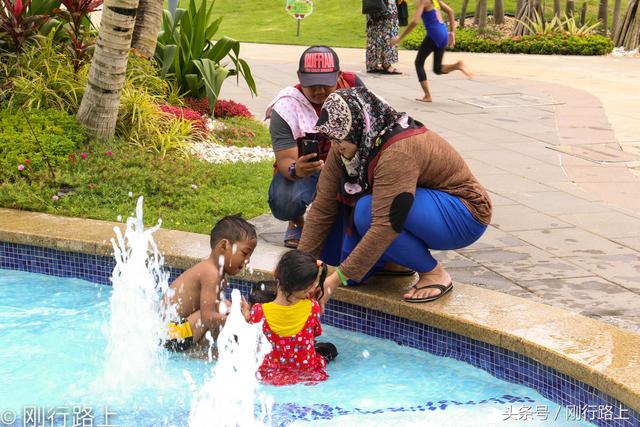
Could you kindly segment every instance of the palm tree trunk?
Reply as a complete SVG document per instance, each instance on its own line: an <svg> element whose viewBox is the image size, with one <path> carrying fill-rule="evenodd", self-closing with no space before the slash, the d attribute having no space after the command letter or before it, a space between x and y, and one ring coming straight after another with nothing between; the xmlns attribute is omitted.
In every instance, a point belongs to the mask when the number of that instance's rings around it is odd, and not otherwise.
<svg viewBox="0 0 640 427"><path fill-rule="evenodd" d="M612 35L616 30L618 25L621 8L621 0L615 0L613 14L612 27L611 32L612 30Z"/></svg>
<svg viewBox="0 0 640 427"><path fill-rule="evenodd" d="M474 13L474 19L473 23L477 26L479 23L479 17L481 8L481 4L482 0L477 0L476 3Z"/></svg>
<svg viewBox="0 0 640 427"><path fill-rule="evenodd" d="M607 34L608 26L608 0L600 0L599 7L598 17L601 21L602 23L602 27L605 35Z"/></svg>
<svg viewBox="0 0 640 427"><path fill-rule="evenodd" d="M575 1L573 0L567 0L566 3L565 13L567 17L573 17L575 13ZM616 0L619 1L621 0Z"/></svg>
<svg viewBox="0 0 640 427"><path fill-rule="evenodd" d="M540 16L542 16L542 8L540 3L536 0L525 0L519 10L516 16L518 22L513 30L512 35L517 36L521 36L529 34L530 32L524 24L523 26L523 22L527 23L535 19L536 12Z"/></svg>
<svg viewBox="0 0 640 427"><path fill-rule="evenodd" d="M162 24L163 6L163 0L139 0L139 4L137 12L136 19L131 46L146 58L150 58L154 56L157 39Z"/></svg>
<svg viewBox="0 0 640 427"><path fill-rule="evenodd" d="M524 5L524 0L516 0L516 4L515 15L517 17L519 16Z"/></svg>
<svg viewBox="0 0 640 427"><path fill-rule="evenodd" d="M462 8L461 11L459 19L459 26L460 28L464 28L465 21L466 17L466 13L469 1L470 0L463 0Z"/></svg>
<svg viewBox="0 0 640 427"><path fill-rule="evenodd" d="M559 17L561 13L562 8L561 4L561 0L554 0L553 6L554 10L554 16L555 16Z"/></svg>
<svg viewBox="0 0 640 427"><path fill-rule="evenodd" d="M581 10L580 21L580 25L583 26L585 25L586 21L587 6L586 1L583 1Z"/></svg>
<svg viewBox="0 0 640 427"><path fill-rule="evenodd" d="M128 58L138 2L138 0L104 0L101 22L97 43L89 73L87 86L77 115L78 121L83 124L90 134L101 140L108 140L114 135L120 101L120 93L125 81Z"/></svg>
<svg viewBox="0 0 640 427"><path fill-rule="evenodd" d="M479 10L478 13L478 30L481 34L482 33L484 32L486 28L487 18L487 6L488 0L479 0L478 5Z"/></svg>
<svg viewBox="0 0 640 427"><path fill-rule="evenodd" d="M613 40L615 46L622 46L627 50L633 50L640 47L640 0L631 0L628 4L625 14L619 24L615 29Z"/></svg>
<svg viewBox="0 0 640 427"><path fill-rule="evenodd" d="M493 13L494 19L495 24L502 24L504 21L504 0L494 0L494 9Z"/></svg>

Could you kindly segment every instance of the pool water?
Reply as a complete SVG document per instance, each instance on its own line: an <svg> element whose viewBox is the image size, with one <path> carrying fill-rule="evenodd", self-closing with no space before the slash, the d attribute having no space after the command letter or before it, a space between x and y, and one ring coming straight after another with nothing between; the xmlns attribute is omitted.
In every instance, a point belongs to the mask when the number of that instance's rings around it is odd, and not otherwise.
<svg viewBox="0 0 640 427"><path fill-rule="evenodd" d="M28 410L36 408L46 412L56 407L59 413L69 413L68 426L74 410L87 408L95 418L95 424L126 426L185 426L190 407L191 393L183 373L186 369L200 385L212 369L206 361L187 358L180 354L167 354L166 366L154 384L140 385L131 397L101 388L107 338L105 331L109 318L111 287L80 280L0 269L0 412L13 411L17 417L15 424L0 421L1 425L22 425ZM563 426L591 425L571 418L570 413L531 389L497 379L489 374L463 362L436 356L388 341L326 326L320 341L332 341L339 349L338 359L328 365L329 380L316 386L300 385L281 387L266 386L260 391L273 397L273 425L361 425L366 427L389 425L399 426L420 425L490 426L494 425ZM107 423L104 417L105 409L109 412ZM63 425L61 415L57 425Z"/></svg>

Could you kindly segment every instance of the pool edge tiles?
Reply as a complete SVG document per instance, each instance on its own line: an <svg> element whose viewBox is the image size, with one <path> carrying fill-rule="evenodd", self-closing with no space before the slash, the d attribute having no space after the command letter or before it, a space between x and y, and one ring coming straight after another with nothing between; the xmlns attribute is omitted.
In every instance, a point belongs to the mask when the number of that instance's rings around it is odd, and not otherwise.
<svg viewBox="0 0 640 427"><path fill-rule="evenodd" d="M640 426L640 414L629 406L590 385L564 374L529 357L502 347L440 328L436 325L428 324L415 319L409 319L352 303L335 299L328 304L323 320L325 324L382 338L437 355L464 361L484 370L501 379L533 388L550 400L583 411L596 411L611 407L629 419L589 420L597 425L618 427ZM109 279L114 263L113 258L96 255L76 253L41 247L0 242L0 268L26 271L66 277L74 277L109 285ZM231 286L238 287L246 294L249 286L249 281L231 278ZM170 267L170 277L175 278L182 270ZM397 309L398 313L407 310ZM366 302L359 296L361 303Z"/></svg>

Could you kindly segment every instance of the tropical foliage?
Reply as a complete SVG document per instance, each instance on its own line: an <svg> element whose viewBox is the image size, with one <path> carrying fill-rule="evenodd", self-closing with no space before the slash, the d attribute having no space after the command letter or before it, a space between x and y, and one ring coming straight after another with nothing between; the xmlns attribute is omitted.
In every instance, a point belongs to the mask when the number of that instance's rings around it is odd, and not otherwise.
<svg viewBox="0 0 640 427"><path fill-rule="evenodd" d="M529 31L532 34L544 35L555 34L565 34L573 36L585 36L595 33L593 32L602 25L600 21L590 24L578 25L574 16L568 17L565 15L559 16L555 16L549 21L545 20L541 15L536 12L533 19L528 18L524 21L520 21Z"/></svg>
<svg viewBox="0 0 640 427"><path fill-rule="evenodd" d="M202 98L206 96L209 102L210 111L213 116L216 102L223 83L229 76L243 77L252 93L257 94L256 86L249 67L245 60L239 57L240 43L228 37L223 37L213 42L223 17L214 18L213 11L214 2L200 2L197 6L195 0L190 1L187 9L178 8L174 14L167 10L164 11L162 29L159 35L155 57L160 65L161 77L172 76L176 81L181 93L194 98Z"/></svg>
<svg viewBox="0 0 640 427"><path fill-rule="evenodd" d="M4 51L20 53L25 45L30 39L39 34L41 27L47 22L49 15L53 14L54 9L59 8L60 2L55 0L0 0L0 51Z"/></svg>

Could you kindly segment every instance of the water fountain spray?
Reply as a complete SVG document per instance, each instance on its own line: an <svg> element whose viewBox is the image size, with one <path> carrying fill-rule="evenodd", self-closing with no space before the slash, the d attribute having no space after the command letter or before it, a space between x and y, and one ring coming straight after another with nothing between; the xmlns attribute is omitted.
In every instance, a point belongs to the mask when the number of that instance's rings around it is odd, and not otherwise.
<svg viewBox="0 0 640 427"><path fill-rule="evenodd" d="M253 427L271 425L271 398L259 393L259 383L256 373L264 358L271 350L271 345L262 332L262 323L248 325L241 312L241 296L239 290L233 289L231 296L231 308L225 324L216 341L218 352L218 361L212 368L211 375L198 391L186 370L184 374L194 394L189 419L189 427Z"/></svg>
<svg viewBox="0 0 640 427"><path fill-rule="evenodd" d="M161 226L161 221L155 226L145 230L143 220L143 196L137 200L136 216L127 218L124 236L118 227L114 227L115 239L111 238L116 264L112 276L111 318L107 333L108 337L103 382L121 397L126 396L140 387L148 387L161 381L166 354L159 345L166 336L166 326L170 308L162 307L162 295L167 292L169 275L163 268L163 258L158 249L152 235Z"/></svg>

